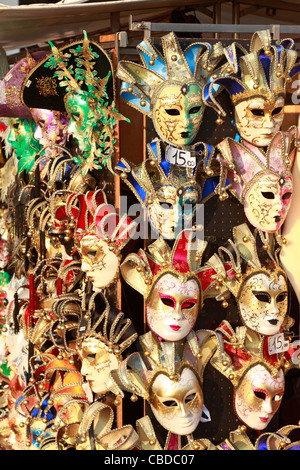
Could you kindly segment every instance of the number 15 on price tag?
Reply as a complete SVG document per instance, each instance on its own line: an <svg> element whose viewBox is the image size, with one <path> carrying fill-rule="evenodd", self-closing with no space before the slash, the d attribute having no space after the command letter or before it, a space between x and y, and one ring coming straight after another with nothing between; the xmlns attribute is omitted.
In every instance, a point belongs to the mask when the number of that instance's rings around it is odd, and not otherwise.
<svg viewBox="0 0 300 470"><path fill-rule="evenodd" d="M270 355L284 352L288 350L289 348L289 340L286 340L283 333L279 333L279 334L271 336L268 339L268 350Z"/></svg>
<svg viewBox="0 0 300 470"><path fill-rule="evenodd" d="M182 150L169 146L167 146L165 155L166 159L169 163L184 167L193 168L196 166L196 158L195 154L189 151L186 151Z"/></svg>

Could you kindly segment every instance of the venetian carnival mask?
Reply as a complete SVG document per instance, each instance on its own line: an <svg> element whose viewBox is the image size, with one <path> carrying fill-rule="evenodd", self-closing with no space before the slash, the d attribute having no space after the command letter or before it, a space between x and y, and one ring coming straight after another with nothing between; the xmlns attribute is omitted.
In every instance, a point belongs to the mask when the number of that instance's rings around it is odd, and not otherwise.
<svg viewBox="0 0 300 470"><path fill-rule="evenodd" d="M36 128L35 132L34 137L43 147L50 146L55 144L60 145L64 145L66 141L67 133L67 127L68 121L63 114L57 111L53 111L45 109L31 108L31 112L34 120L36 124Z"/></svg>
<svg viewBox="0 0 300 470"><path fill-rule="evenodd" d="M274 99L269 101L261 97L257 97L239 102L234 108L236 128L242 139L258 147L267 147L270 143L274 135L280 130L284 116L283 109L285 102L284 97L279 96Z"/></svg>
<svg viewBox="0 0 300 470"><path fill-rule="evenodd" d="M156 100L153 109L153 113L152 120L158 135L166 142L178 147L190 145L193 141L197 134L201 124L204 110L201 98L201 87L196 83L181 85L165 85L156 96Z"/></svg>
<svg viewBox="0 0 300 470"><path fill-rule="evenodd" d="M155 232L160 234L164 238L172 240L185 228L191 228L194 214L195 216L196 206L200 196L196 187L188 187L182 190L183 195L175 186L161 186L156 192L154 200L148 198L147 212L151 226Z"/></svg>
<svg viewBox="0 0 300 470"><path fill-rule="evenodd" d="M284 392L285 384L284 373L280 369L277 377L272 376L268 368L261 364L257 365L249 369L244 376L234 394L234 408L239 419L252 429L261 431L266 428L278 410L280 406Z"/></svg>
<svg viewBox="0 0 300 470"><path fill-rule="evenodd" d="M94 291L100 290L112 283L118 272L119 264L119 258L117 254L111 250L107 242L102 239L92 235L85 235L80 241L81 267L82 271L86 273L86 277L92 281Z"/></svg>
<svg viewBox="0 0 300 470"><path fill-rule="evenodd" d="M133 107L152 119L156 131L161 140L176 147L183 147L191 145L196 137L202 121L204 109L202 101L202 89L207 80L222 57L222 47L220 43L211 46L207 43L201 43L191 44L183 51L174 33L169 33L161 38L163 54L153 45L151 41L146 39L137 46L142 65L126 61L119 61L117 74L121 81L121 96Z"/></svg>
<svg viewBox="0 0 300 470"><path fill-rule="evenodd" d="M109 347L98 338L91 337L85 339L82 343L80 353L82 361L81 373L85 378L89 384L93 392L99 394L105 394L108 390L109 374L112 369L116 369L118 366L118 359L113 353L109 352Z"/></svg>
<svg viewBox="0 0 300 470"><path fill-rule="evenodd" d="M149 386L149 402L154 415L158 422L166 429L174 434L185 435L193 433L200 422L202 414L203 402L202 388L197 374L190 366L183 367L182 367L177 380L170 379L168 375L163 373L156 374Z"/></svg>
<svg viewBox="0 0 300 470"><path fill-rule="evenodd" d="M251 39L249 51L235 42L223 49L228 63L220 68L214 79L206 85L203 95L206 97L205 104L212 107L221 115L226 116L225 112L213 91L220 91L219 86L223 87L228 92L234 108L235 124L238 133L245 143L249 143L258 147L267 147L271 141L272 137L279 131L283 121L283 109L285 102L287 83L295 76L299 69L299 64L295 63L297 59L297 53L293 39L284 39L274 44L272 40L270 30L256 31Z"/></svg>
<svg viewBox="0 0 300 470"><path fill-rule="evenodd" d="M101 125L101 120L100 122L96 110L96 104L92 98L84 94L76 93L68 93L65 98L65 105L69 120L68 131L75 139L79 146L80 150L84 151L89 143L89 141L92 137L92 133L96 127Z"/></svg>
<svg viewBox="0 0 300 470"><path fill-rule="evenodd" d="M282 226L285 220L292 201L293 185L293 180L291 171L297 151L296 145L297 131L293 126L287 133L279 132L273 137L266 153L252 146L247 148L231 138L226 139L217 146L221 153L218 158L223 168L226 179L231 183L230 192L235 195L244 206L245 214L250 224L263 232L278 232ZM225 185L223 180L221 186Z"/></svg>
<svg viewBox="0 0 300 470"><path fill-rule="evenodd" d="M146 313L147 323L151 331L164 340L169 341L178 341L186 337L194 327L198 315L201 296L201 289L199 283L196 279L183 279L170 273L166 273L160 277L155 284L146 302Z"/></svg>
<svg viewBox="0 0 300 470"><path fill-rule="evenodd" d="M292 200L293 184L292 176L290 175L282 176L280 179L275 175L271 173L267 173L259 177L258 177L246 193L244 202L245 214L252 225L263 231L275 232L279 230L285 219Z"/></svg>
<svg viewBox="0 0 300 470"><path fill-rule="evenodd" d="M101 168L107 164L113 153L113 133L117 120L126 120L114 107L115 92L114 87L113 67L109 57L99 44L89 40L85 31L83 31L83 39L66 45L59 49L51 43L51 54L44 60L27 76L23 92L23 101L31 108L40 108L58 111L67 114L69 120L68 133L73 136L80 150L76 156L76 163L82 164L83 175L93 168Z"/></svg>
<svg viewBox="0 0 300 470"><path fill-rule="evenodd" d="M285 273L280 270L276 272L261 271L257 270L257 272L251 274L246 277L240 289L237 299L238 305L243 323L252 330L256 331L263 335L273 335L279 332L287 313L288 305L288 288Z"/></svg>
<svg viewBox="0 0 300 470"><path fill-rule="evenodd" d="M34 137L34 135L36 126L34 121L30 121L25 119L14 118L10 118L9 121L10 131L7 139L14 149L17 157L19 160L23 156L34 157L38 150L40 149L38 141Z"/></svg>

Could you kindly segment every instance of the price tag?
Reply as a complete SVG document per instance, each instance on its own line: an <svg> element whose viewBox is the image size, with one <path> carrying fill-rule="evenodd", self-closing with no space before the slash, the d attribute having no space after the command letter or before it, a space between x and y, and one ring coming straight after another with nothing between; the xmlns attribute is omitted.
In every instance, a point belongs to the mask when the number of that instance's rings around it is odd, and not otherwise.
<svg viewBox="0 0 300 470"><path fill-rule="evenodd" d="M172 147L173 146L167 146L165 155L166 159L169 163L184 167L193 168L196 166L196 156L191 153L190 151L186 151Z"/></svg>
<svg viewBox="0 0 300 470"><path fill-rule="evenodd" d="M268 338L268 350L270 355L284 352L288 350L289 348L289 340L286 340L283 333L279 333Z"/></svg>

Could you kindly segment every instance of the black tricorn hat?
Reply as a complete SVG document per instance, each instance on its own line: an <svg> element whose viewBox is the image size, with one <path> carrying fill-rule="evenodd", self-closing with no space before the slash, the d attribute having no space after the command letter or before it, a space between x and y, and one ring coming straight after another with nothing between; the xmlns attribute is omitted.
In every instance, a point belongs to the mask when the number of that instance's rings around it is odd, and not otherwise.
<svg viewBox="0 0 300 470"><path fill-rule="evenodd" d="M67 82L62 78L57 76L57 72L62 70L59 65L52 67L46 66L50 59L53 65L54 61L53 44L52 51L47 58L42 61L28 73L23 83L21 95L22 101L27 107L32 108L48 109L54 111L65 112L64 99L65 95L69 92L67 88ZM84 39L79 41L73 42L58 49L59 53L64 55L64 64L75 80L75 71L83 67L84 59L78 63L78 54L74 53L75 49L82 46L88 42L89 51L93 54L93 58L89 65L92 69L94 74L99 81L108 77L105 90L107 96L106 101L110 104L115 100L115 93L113 67L110 59L108 55L101 47L98 43L88 40L85 33ZM77 80L78 86L78 90L85 92L90 92L87 83L83 80Z"/></svg>

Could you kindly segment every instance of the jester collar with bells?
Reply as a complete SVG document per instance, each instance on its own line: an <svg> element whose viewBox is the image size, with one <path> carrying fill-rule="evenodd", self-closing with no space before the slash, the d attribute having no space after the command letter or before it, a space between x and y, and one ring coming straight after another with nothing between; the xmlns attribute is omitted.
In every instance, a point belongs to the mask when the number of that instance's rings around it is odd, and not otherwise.
<svg viewBox="0 0 300 470"><path fill-rule="evenodd" d="M194 440L193 433L201 421L204 407L202 391L203 377L205 367L214 350L210 344L215 344L214 333L203 330L201 337L199 334L199 344L202 353L201 357L196 358L188 346L183 349L181 357L176 355L174 344L169 342L162 342L161 357L158 365L154 367L149 366L148 358L139 353L133 353L121 363L119 369L112 372L115 380L123 390L132 393L131 401L136 401L138 396L147 399L155 418L168 433L166 440L162 447L155 434L153 424L148 415L137 421L137 428L140 438L142 450L182 450L186 449L197 450L210 448L210 442L204 439ZM174 400L175 405L170 409L163 403L169 400ZM182 439L188 440L186 446L182 446ZM186 408L184 413L181 417L182 408Z"/></svg>
<svg viewBox="0 0 300 470"><path fill-rule="evenodd" d="M253 444L244 430L242 426L236 430L231 432L229 438L228 438L217 446L217 450L293 450L300 450L300 442L292 438L294 430L299 432L299 426L293 425L287 425L274 432L268 432L261 434Z"/></svg>
<svg viewBox="0 0 300 470"><path fill-rule="evenodd" d="M147 253L141 250L137 253L129 254L121 265L121 274L125 281L145 298L147 323L150 331L138 338L145 356L153 368L160 366L161 351L164 344L168 343L174 349L176 358L181 357L186 341L195 357L200 357L197 334L193 329L198 317L205 296L215 296L215 291L211 286L218 283L216 273L211 266L201 267L201 258L207 244L200 239L194 231L184 231L176 240L172 250L166 242L161 238L149 245Z"/></svg>
<svg viewBox="0 0 300 470"><path fill-rule="evenodd" d="M262 236L268 239L273 232L279 245L285 244L285 240L281 236L281 228L287 215L292 200L293 186L292 170L297 151L298 129L293 125L288 132L279 132L275 134L266 152L250 144L244 145L230 138L223 140L217 147L220 153L217 158L220 162L222 168L219 188L220 194L224 194L226 188L243 204L245 214L250 224L261 232Z"/></svg>
<svg viewBox="0 0 300 470"><path fill-rule="evenodd" d="M235 125L240 138L258 147L266 147L275 133L280 130L283 118L283 109L287 85L299 70L300 64L296 64L297 54L294 43L291 39L284 39L278 44L272 46L270 30L255 32L251 40L249 52L235 42L223 50L227 60L227 64L219 68L202 91L205 104L212 107L220 115L226 116L226 112L217 100L218 92L223 89L228 93L234 107L235 117Z"/></svg>
<svg viewBox="0 0 300 470"><path fill-rule="evenodd" d="M216 334L221 334L223 341L223 353L217 358L213 357L210 361L211 365L230 381L233 387L233 407L236 414L243 424L243 430L246 426L252 429L260 431L265 429L280 407L285 387L285 376L291 367L298 367L296 358L299 356L299 347L290 346L288 352L277 354L269 354L265 347L261 355L254 355L242 343L243 338L238 337L238 328L235 332L225 320L216 330Z"/></svg>
<svg viewBox="0 0 300 470"><path fill-rule="evenodd" d="M207 43L193 43L183 51L174 33L169 33L161 38L163 54L147 38L137 46L142 65L127 61L119 61L117 75L122 82L121 87L121 96L131 106L152 119L156 132L162 141L178 148L187 149L193 142L196 137L203 118L204 107L202 101L202 90L208 78L219 63L223 58L223 48L220 42L213 46Z"/></svg>
<svg viewBox="0 0 300 470"><path fill-rule="evenodd" d="M287 330L293 325L293 320L287 315L288 307L288 284L287 277L279 262L277 249L272 253L259 252L257 248L257 240L251 232L246 223L233 228L233 241L229 239L226 245L219 247L218 254L214 254L206 264L210 266L219 274L221 279L220 288L221 295L226 298L231 294L235 297L239 311L241 321L244 326L239 328L242 344L246 344L251 349L253 354L260 355L266 342L265 337L274 335ZM220 301L220 296L215 299Z"/></svg>
<svg viewBox="0 0 300 470"><path fill-rule="evenodd" d="M201 188L196 180L197 176L198 168L201 163L196 160L196 165L190 168L184 167L168 162L164 153L158 140L148 145L149 158L140 164L135 165L122 158L114 169L117 172L133 193L146 212L150 225L156 236L158 234L169 240L174 240L183 229L183 228L192 227L196 215L197 207L201 199ZM207 155L206 151L203 152Z"/></svg>

